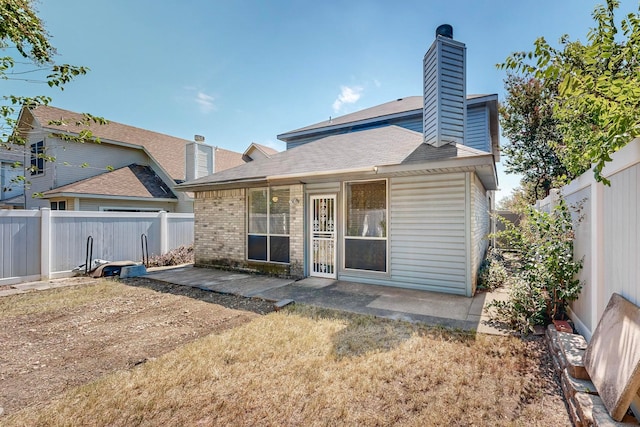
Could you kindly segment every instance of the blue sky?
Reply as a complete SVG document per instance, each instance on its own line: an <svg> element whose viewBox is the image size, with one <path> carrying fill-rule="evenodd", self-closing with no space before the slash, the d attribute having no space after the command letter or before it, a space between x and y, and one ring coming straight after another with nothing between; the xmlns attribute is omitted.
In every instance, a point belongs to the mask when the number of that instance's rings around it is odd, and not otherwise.
<svg viewBox="0 0 640 427"><path fill-rule="evenodd" d="M336 1L96 0L44 0L36 6L59 53L56 62L89 66L92 71L69 85L63 92L32 83L6 82L7 94L51 94L54 106L79 112L88 112L115 121L187 139L196 134L204 135L208 144L243 152L252 141L284 150L276 135L290 130L406 96L421 94L421 59L434 38L435 27L446 22L454 27L454 38L467 46L467 93L498 93L502 100L504 73L494 66L514 51L529 50L539 35L554 43L564 34L583 41L592 22L591 15L594 5L605 1L577 0L547 0L525 1L503 0ZM499 174L503 197L518 183L518 177ZM637 10L637 1L622 0L622 12Z"/></svg>

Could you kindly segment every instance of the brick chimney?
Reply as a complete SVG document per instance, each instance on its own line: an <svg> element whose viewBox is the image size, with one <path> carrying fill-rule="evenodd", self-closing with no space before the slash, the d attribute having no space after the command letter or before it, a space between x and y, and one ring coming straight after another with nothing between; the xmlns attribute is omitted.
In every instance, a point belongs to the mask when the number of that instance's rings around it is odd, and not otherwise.
<svg viewBox="0 0 640 427"><path fill-rule="evenodd" d="M448 23L437 27L435 40L425 55L423 62L423 79L424 87L423 110L423 128L424 142L438 147L451 143L464 143L466 122L466 48L464 44L453 40L453 29Z"/></svg>

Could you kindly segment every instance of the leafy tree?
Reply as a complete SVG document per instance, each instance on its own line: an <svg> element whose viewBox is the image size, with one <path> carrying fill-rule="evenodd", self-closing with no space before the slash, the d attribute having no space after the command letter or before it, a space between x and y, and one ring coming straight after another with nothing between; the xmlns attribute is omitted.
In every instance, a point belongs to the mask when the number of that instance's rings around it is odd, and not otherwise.
<svg viewBox="0 0 640 427"><path fill-rule="evenodd" d="M86 67L55 63L54 59L57 53L49 41L50 37L36 12L33 0L1 0L0 5L0 65L0 79L22 81L26 83L45 82L51 87L64 90L65 85L77 77L85 74L90 70ZM34 96L4 95L0 104L0 149L13 154L12 158L20 158L29 148L24 146L28 143L24 130L19 132L16 128L18 114L22 106L34 107L38 105L48 105L52 99L47 96ZM82 120L74 121L73 125L84 128L75 136L57 135L70 142L85 142L90 141L99 142L88 128L91 123L107 123L104 119L84 113ZM16 184L22 185L26 184L26 178L20 175L14 179ZM37 155L47 161L56 161L44 152ZM18 169L24 167L20 161L15 161L11 167ZM60 124L67 122L63 119L55 123ZM9 54L15 50L16 54Z"/></svg>
<svg viewBox="0 0 640 427"><path fill-rule="evenodd" d="M559 48L554 48L542 37L536 40L533 51L513 53L498 67L526 75L530 75L541 81L544 86L557 83L558 96L554 104L554 113L568 153L563 162L571 174L578 175L593 164L596 179L609 184L601 174L605 164L611 160L610 156L640 134L640 5L638 12L629 14L616 24L615 12L619 5L619 0L607 0L606 6L599 5L594 9L593 16L596 26L589 31L585 45L579 41L570 41L567 35L561 38Z"/></svg>
<svg viewBox="0 0 640 427"><path fill-rule="evenodd" d="M513 189L512 193L504 197L497 202L496 210L504 210L508 211L519 212L523 211L526 206L533 204L533 202L529 201L526 197L525 190L520 187Z"/></svg>
<svg viewBox="0 0 640 427"><path fill-rule="evenodd" d="M511 74L505 81L506 99L499 109L502 131L508 142L503 149L505 158L505 172L522 174L523 197L530 203L547 196L549 191L573 176L569 174L561 156L563 147L561 135L558 128L558 122L553 113L553 101L557 95L557 86L550 83L544 84L536 78Z"/></svg>

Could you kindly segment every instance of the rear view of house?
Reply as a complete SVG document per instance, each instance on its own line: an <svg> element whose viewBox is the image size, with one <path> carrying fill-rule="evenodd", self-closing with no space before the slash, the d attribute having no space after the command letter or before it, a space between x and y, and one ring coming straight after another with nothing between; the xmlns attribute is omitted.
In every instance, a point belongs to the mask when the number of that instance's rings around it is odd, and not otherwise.
<svg viewBox="0 0 640 427"><path fill-rule="evenodd" d="M298 277L312 276L450 293L471 296L475 291L478 268L487 247L493 191L497 189L496 162L499 156L498 135L497 95L466 95L465 45L453 39L451 26L438 27L435 40L424 57L423 94L390 102L278 135L279 139L287 143L287 150L237 167L178 185L176 189L194 192L196 264L200 266L221 266Z"/></svg>

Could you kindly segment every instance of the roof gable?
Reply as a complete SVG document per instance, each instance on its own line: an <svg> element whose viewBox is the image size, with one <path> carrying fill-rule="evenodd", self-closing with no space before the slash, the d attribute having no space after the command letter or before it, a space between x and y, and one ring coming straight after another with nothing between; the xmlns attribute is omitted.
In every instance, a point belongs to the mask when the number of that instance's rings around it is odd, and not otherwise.
<svg viewBox="0 0 640 427"><path fill-rule="evenodd" d="M44 195L48 197L64 193L82 194L85 195L120 196L122 197L176 199L177 198L170 188L161 180L151 167L134 164L108 172L45 192Z"/></svg>
<svg viewBox="0 0 640 427"><path fill-rule="evenodd" d="M77 134L84 129L88 129L104 143L123 143L128 145L145 149L162 168L175 180L183 180L185 176L185 147L190 141L175 137L115 122L110 122L104 125L92 124L87 127L74 126L76 122L83 120L84 115L50 106L41 105L29 110L42 128L70 134ZM49 123L62 120L67 124L59 125Z"/></svg>

